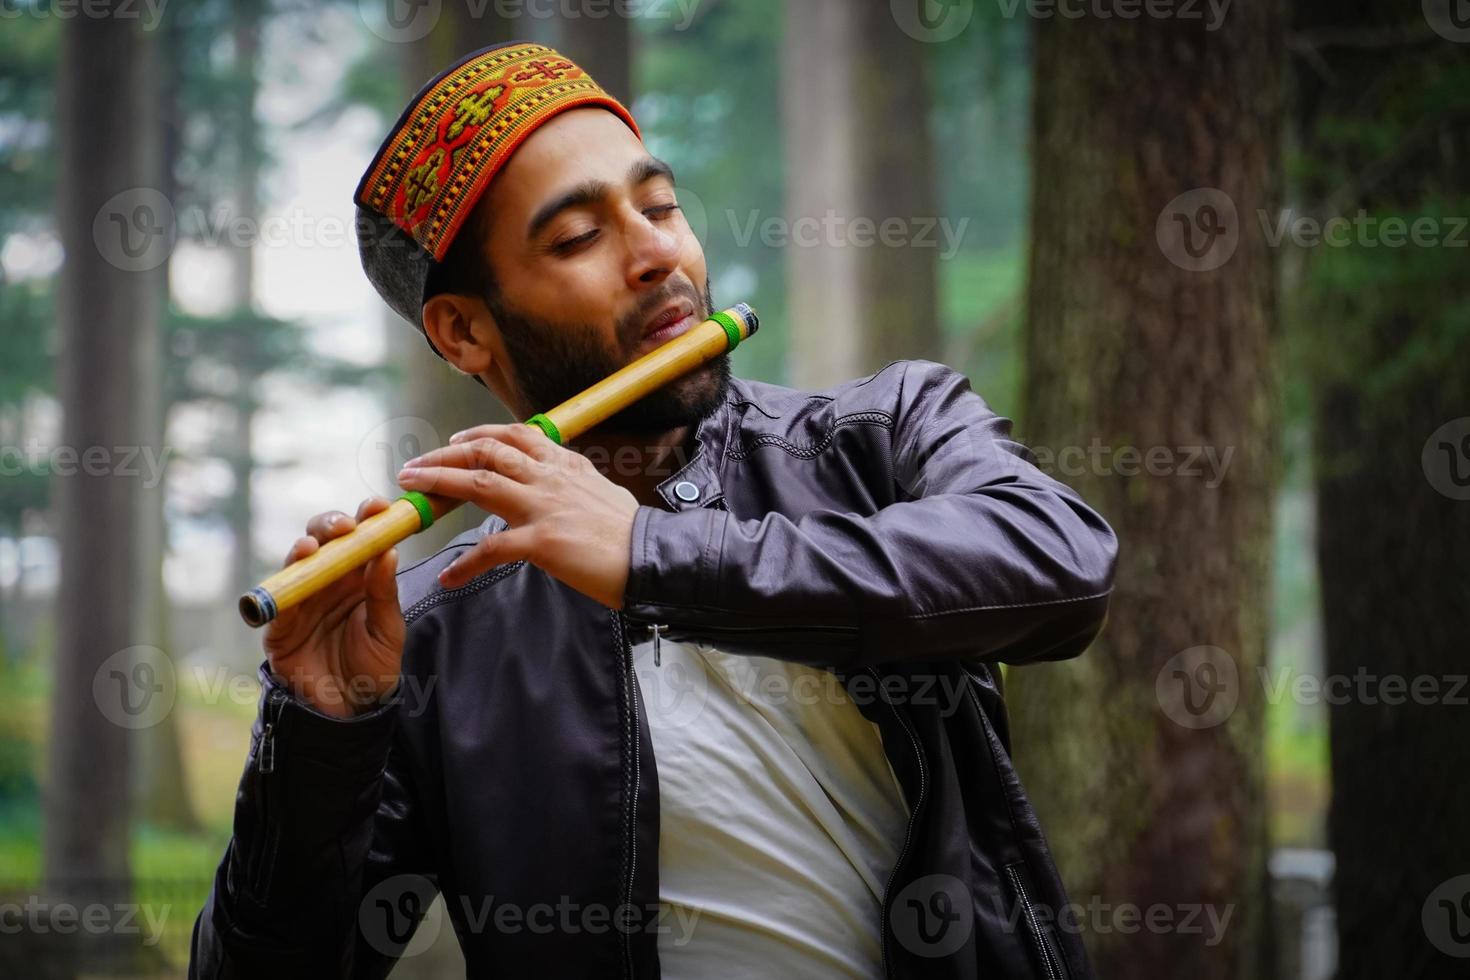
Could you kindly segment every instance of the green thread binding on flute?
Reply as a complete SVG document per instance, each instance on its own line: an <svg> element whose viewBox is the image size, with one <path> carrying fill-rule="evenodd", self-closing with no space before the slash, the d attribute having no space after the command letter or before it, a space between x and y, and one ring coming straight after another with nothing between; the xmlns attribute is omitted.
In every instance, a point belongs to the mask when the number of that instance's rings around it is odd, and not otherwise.
<svg viewBox="0 0 1470 980"><path fill-rule="evenodd" d="M722 311L713 314L710 318L720 324L726 334L728 341L727 351L733 351L740 343L742 338L740 327L730 315Z"/></svg>
<svg viewBox="0 0 1470 980"><path fill-rule="evenodd" d="M427 497L419 491L408 491L398 499L408 501L414 506L420 517L420 531L427 529L434 523L434 516L432 507Z"/></svg>
<svg viewBox="0 0 1470 980"><path fill-rule="evenodd" d="M539 428L556 444L562 445L561 433L555 424L544 414L537 414L527 420L526 424L533 425Z"/></svg>

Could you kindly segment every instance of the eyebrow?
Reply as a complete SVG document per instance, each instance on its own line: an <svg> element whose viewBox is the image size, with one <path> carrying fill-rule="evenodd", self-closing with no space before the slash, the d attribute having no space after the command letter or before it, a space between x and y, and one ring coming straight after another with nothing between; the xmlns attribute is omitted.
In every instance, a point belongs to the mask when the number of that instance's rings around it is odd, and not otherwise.
<svg viewBox="0 0 1470 980"><path fill-rule="evenodd" d="M588 180L559 195L536 211L528 224L527 239L535 239L557 215L570 208L589 205L601 202L611 190L611 184L598 180ZM674 178L673 171L669 164L652 157L646 157L635 162L629 171L625 182L631 186L637 186L656 177L665 177L672 182Z"/></svg>

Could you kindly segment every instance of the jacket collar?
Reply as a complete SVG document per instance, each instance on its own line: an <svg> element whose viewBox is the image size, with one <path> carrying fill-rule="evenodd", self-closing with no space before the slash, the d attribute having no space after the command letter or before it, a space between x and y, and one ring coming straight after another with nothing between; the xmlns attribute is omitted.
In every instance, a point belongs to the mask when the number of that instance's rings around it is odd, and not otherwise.
<svg viewBox="0 0 1470 980"><path fill-rule="evenodd" d="M722 477L725 449L730 437L730 429L738 413L736 407L741 398L737 391L739 381L732 377L723 400L696 428L692 454L686 464L658 485L657 491L667 507L674 511L683 511L702 507L723 506L724 495Z"/></svg>

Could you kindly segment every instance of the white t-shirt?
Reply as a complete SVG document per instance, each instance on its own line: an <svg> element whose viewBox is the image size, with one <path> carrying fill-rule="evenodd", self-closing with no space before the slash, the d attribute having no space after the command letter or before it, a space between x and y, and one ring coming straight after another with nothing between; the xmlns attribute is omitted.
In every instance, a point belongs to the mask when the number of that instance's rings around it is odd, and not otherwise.
<svg viewBox="0 0 1470 980"><path fill-rule="evenodd" d="M877 725L866 719L831 672L770 658L730 655L707 645L661 641L659 666L654 665L652 641L633 646L634 668L651 731L660 795L660 959L665 980L735 980L739 978L881 978L880 918L884 889L902 843L908 814L899 784L883 750Z"/></svg>

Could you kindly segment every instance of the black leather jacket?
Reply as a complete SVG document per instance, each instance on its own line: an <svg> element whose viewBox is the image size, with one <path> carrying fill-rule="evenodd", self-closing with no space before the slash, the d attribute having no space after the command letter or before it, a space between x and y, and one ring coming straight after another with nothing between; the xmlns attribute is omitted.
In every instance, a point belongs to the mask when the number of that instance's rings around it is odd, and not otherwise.
<svg viewBox="0 0 1470 980"><path fill-rule="evenodd" d="M191 978L384 977L435 891L443 892L471 977L657 978L659 825L658 779L629 649L656 624L662 637L702 639L726 650L785 658L831 669L879 731L911 813L882 912L882 950L888 978L1090 977L1077 930L1065 928L1065 892L1011 761L997 662L1020 664L1078 656L1103 626L1117 548L1111 529L1070 490L1041 473L963 376L937 363L894 362L873 376L813 393L735 379L725 404L697 428L697 452L659 487L667 507L637 510L624 610L605 608L524 562L500 567L451 592L437 586L435 574L477 535L505 526L494 518L398 576L407 633L402 682L389 704L350 721L332 720L296 702L262 665L261 708L237 801L233 836L195 929Z"/></svg>

